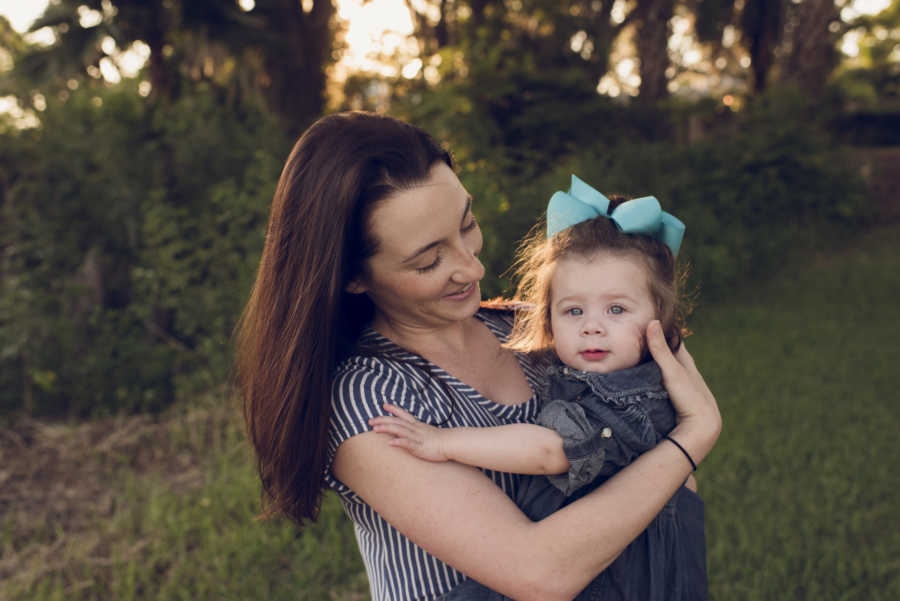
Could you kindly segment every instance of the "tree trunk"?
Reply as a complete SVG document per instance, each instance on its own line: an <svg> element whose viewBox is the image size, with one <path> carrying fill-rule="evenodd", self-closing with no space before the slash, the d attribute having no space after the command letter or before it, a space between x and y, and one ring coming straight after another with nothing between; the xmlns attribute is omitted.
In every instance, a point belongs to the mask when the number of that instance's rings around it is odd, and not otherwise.
<svg viewBox="0 0 900 601"><path fill-rule="evenodd" d="M640 63L640 73L641 81L639 95L641 101L654 102L668 97L668 79L666 72L670 64L668 52L668 41L671 34L670 22L674 12L674 0L639 0L637 7L636 42Z"/></svg>
<svg viewBox="0 0 900 601"><path fill-rule="evenodd" d="M300 0L279 0L271 13L270 25L276 34L273 42L267 49L265 60L266 71L271 80L268 89L269 102L284 118L291 128L291 135L297 135L323 112L325 101L326 68L331 59L333 40L332 20L335 10L332 0L315 0L309 12L304 11Z"/></svg>
<svg viewBox="0 0 900 601"><path fill-rule="evenodd" d="M794 83L810 93L819 93L837 63L836 38L837 34L828 29L832 23L839 22L840 18L833 0L804 0L795 9L789 49L779 76L782 81Z"/></svg>
<svg viewBox="0 0 900 601"><path fill-rule="evenodd" d="M599 3L589 0L582 0L582 12L586 17L588 26L587 31L589 38L593 45L593 50L588 61L589 71L594 82L598 82L609 71L609 58L615 41L620 32L622 24L614 24L611 19L611 12L614 3L609 0Z"/></svg>
<svg viewBox="0 0 900 601"><path fill-rule="evenodd" d="M173 100L177 93L177 77L165 56L164 52L167 42L167 33L171 31L169 12L173 9L163 0L153 0L144 4L136 2L131 2L124 6L134 18L145 18L143 25L133 24L140 27L140 35L147 44L150 50L150 56L148 62L148 73L153 97L164 102Z"/></svg>
<svg viewBox="0 0 900 601"><path fill-rule="evenodd" d="M774 63L775 55L775 49L781 38L781 32L783 20L784 0L747 0L742 15L742 32L747 41L747 47L750 54L753 77L753 87L755 92L762 92L766 87L769 73Z"/></svg>

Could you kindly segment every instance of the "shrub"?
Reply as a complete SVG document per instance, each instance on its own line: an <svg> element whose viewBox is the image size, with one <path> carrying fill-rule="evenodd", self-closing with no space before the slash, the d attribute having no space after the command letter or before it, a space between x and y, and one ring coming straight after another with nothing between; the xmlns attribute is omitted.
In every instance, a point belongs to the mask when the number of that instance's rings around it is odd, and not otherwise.
<svg viewBox="0 0 900 601"><path fill-rule="evenodd" d="M217 91L200 89L171 105L151 104L124 85L110 90L80 89L64 101L50 102L37 129L2 133L11 160L2 166L0 236L4 242L0 267L0 383L0 408L42 415L81 415L162 409L181 394L221 383L227 373L229 336L251 281L263 235L265 218L286 144L271 118L254 106L225 107Z"/></svg>

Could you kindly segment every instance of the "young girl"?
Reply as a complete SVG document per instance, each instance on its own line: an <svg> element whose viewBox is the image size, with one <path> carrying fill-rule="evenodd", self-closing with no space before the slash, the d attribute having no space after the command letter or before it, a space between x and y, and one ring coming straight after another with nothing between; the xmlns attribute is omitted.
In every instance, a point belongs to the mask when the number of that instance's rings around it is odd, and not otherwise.
<svg viewBox="0 0 900 601"><path fill-rule="evenodd" d="M543 354L547 362L541 410L536 424L515 424L491 428L440 428L425 424L397 406L384 406L391 415L370 420L374 430L394 436L392 443L425 460L458 462L505 472L535 475L522 480L516 502L531 519L539 520L593 489L664 438L679 447L694 468L694 461L675 439L667 436L675 425L675 414L662 383L660 370L647 353L645 334L649 323L658 320L673 351L680 345L684 319L677 295L675 260L685 227L678 219L662 211L655 197L610 200L573 175L569 193L555 192L547 208L547 236L534 237L525 247L519 271L522 276L518 297L533 308L521 312L507 345L516 350ZM578 600L705 600L707 596L703 508L700 498L685 486L681 488L642 534L578 596ZM505 598L470 579L444 597L449 601L498 601Z"/></svg>

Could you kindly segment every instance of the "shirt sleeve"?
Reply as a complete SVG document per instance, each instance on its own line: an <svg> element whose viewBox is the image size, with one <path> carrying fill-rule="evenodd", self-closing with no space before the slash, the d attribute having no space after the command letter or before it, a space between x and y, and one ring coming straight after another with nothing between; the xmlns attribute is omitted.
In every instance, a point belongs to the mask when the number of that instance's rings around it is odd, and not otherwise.
<svg viewBox="0 0 900 601"><path fill-rule="evenodd" d="M558 400L554 400L544 406L537 418L537 424L555 430L563 439L563 450L571 466L567 473L548 476L548 480L565 495L569 496L582 487L592 482L600 473L606 459L607 451L612 435L611 427L589 421L583 408L577 402Z"/></svg>
<svg viewBox="0 0 900 601"><path fill-rule="evenodd" d="M441 420L428 402L427 388L430 384L427 377L415 378L389 360L376 357L356 357L348 360L337 372L332 382L332 412L329 428L327 470L329 470L338 447L347 439L370 430L368 420L377 416L390 415L382 406L386 403L394 404L404 409L425 423L434 423Z"/></svg>

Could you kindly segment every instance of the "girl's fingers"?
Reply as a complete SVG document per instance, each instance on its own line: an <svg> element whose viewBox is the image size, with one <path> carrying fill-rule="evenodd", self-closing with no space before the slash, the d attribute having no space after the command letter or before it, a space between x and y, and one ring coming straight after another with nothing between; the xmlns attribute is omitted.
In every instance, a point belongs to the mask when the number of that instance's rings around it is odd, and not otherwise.
<svg viewBox="0 0 900 601"><path fill-rule="evenodd" d="M419 443L403 438L393 438L389 443L389 445L400 448L402 448L410 452L415 454L415 453L421 445Z"/></svg>
<svg viewBox="0 0 900 601"><path fill-rule="evenodd" d="M395 405L386 402L383 406L384 409L398 418L411 423L414 423L418 421L415 417L403 409Z"/></svg>
<svg viewBox="0 0 900 601"><path fill-rule="evenodd" d="M406 422L398 421L399 420L390 421L384 419L376 421L374 419L371 423L374 431L380 433L386 433L396 437L412 438L416 436L416 431L410 427Z"/></svg>
<svg viewBox="0 0 900 601"><path fill-rule="evenodd" d="M391 424L396 425L406 424L409 423L402 420L392 416L377 416L368 420L369 425L374 426L379 426Z"/></svg>

